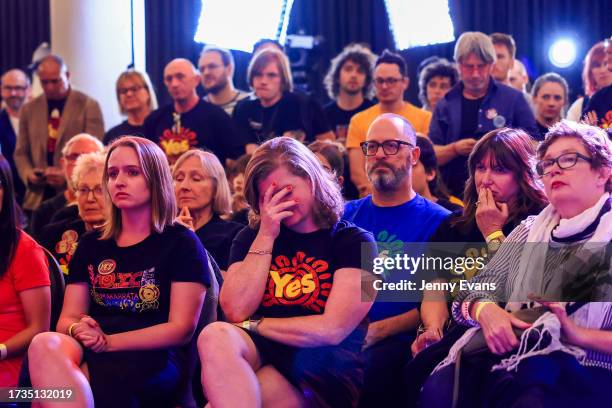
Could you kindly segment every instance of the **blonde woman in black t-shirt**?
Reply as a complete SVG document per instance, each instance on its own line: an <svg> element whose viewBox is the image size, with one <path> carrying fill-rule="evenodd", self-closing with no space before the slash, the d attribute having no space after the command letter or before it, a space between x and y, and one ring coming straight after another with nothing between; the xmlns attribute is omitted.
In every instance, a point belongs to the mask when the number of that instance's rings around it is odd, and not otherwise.
<svg viewBox="0 0 612 408"><path fill-rule="evenodd" d="M84 234L70 263L63 308L57 326L57 333L44 333L35 337L29 351L30 372L33 386L37 388L67 387L73 390L75 406L84 407L99 406L175 406L180 376L184 362L180 347L191 341L202 307L206 289L210 284L207 260L203 247L193 232L175 223L176 209L170 172L164 153L152 142L138 137L124 137L111 144L104 168L103 189L110 215L102 230Z"/></svg>

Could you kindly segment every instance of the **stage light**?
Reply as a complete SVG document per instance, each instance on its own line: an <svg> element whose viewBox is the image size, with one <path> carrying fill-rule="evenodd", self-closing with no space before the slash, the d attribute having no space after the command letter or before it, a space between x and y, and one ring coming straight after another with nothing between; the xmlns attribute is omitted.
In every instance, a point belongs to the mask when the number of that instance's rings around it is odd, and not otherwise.
<svg viewBox="0 0 612 408"><path fill-rule="evenodd" d="M572 40L566 39L559 39L553 43L549 49L548 55L551 63L555 66L561 68L566 68L570 66L575 62L577 53L575 44Z"/></svg>
<svg viewBox="0 0 612 408"><path fill-rule="evenodd" d="M283 45L285 41L287 27L293 0L202 0L202 9L194 39L198 43L212 44L229 49L251 52L254 44L261 38L276 39Z"/></svg>
<svg viewBox="0 0 612 408"><path fill-rule="evenodd" d="M396 48L400 50L418 46L422 46L434 44L451 42L455 40L453 23L450 17L448 4L448 0L430 0L424 5L422 0L385 0L386 7Z"/></svg>

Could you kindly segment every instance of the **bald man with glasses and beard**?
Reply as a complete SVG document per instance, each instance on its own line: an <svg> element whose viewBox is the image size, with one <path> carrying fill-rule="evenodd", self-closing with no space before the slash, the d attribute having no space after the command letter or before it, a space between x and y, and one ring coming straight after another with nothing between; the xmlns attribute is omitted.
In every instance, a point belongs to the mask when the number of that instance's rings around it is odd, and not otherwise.
<svg viewBox="0 0 612 408"><path fill-rule="evenodd" d="M392 257L411 248L404 248L404 243L427 242L440 223L448 217L451 212L427 200L415 192L412 185L412 171L418 162L420 151L416 144L416 132L410 123L400 115L387 113L377 117L370 126L365 141L359 146L365 161L365 170L372 187L372 195L346 203L344 218L360 227L372 232L378 244L379 257ZM365 341L365 381L361 406L395 406L394 400L401 391L401 378L402 368L411 358L410 346L415 336L419 320L417 293L411 298L379 291L376 300L369 314L370 322ZM385 282L398 282L407 277L406 271L397 270L384 277Z"/></svg>

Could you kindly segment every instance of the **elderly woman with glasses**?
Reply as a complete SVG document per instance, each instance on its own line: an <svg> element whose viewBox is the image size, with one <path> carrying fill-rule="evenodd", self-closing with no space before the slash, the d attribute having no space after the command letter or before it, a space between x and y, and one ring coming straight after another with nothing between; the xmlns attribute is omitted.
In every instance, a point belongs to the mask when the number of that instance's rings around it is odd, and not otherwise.
<svg viewBox="0 0 612 408"><path fill-rule="evenodd" d="M93 152L82 155L77 159L72 175L71 183L74 187L76 198L76 205L78 212L78 217L61 220L44 227L40 235L40 243L51 252L58 261L64 272L68 274L68 265L76 249L81 236L85 233L101 226L105 221L105 205L102 187L105 154L98 152Z"/></svg>
<svg viewBox="0 0 612 408"><path fill-rule="evenodd" d="M455 363L460 350L473 345L481 334L489 351L461 361L460 375L470 374L470 382L460 381L458 403L472 406L495 403L501 406L516 406L536 401L545 406L574 406L588 404L592 406L607 406L612 378L612 286L610 282L610 239L612 235L611 197L612 145L605 132L598 128L563 120L551 128L538 149L538 162L536 166L550 204L535 217L529 217L511 233L482 273L473 279L470 284L488 284L490 290L460 291L453 306L452 315L459 324L473 327L451 348L448 356L429 379L423 390L423 406L445 406L450 403ZM526 313L516 310L530 309L532 324L524 321ZM479 392L469 389L477 385ZM499 302L507 302L504 308Z"/></svg>

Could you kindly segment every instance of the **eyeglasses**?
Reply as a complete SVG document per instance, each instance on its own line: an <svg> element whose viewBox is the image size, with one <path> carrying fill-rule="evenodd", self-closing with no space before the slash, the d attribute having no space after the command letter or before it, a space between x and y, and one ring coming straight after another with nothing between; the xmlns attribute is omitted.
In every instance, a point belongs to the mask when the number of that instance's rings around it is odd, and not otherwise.
<svg viewBox="0 0 612 408"><path fill-rule="evenodd" d="M384 155L396 155L399 150L401 145L408 145L410 148L415 147L410 143L398 140L388 140L381 143L373 141L368 141L360 143L364 156L375 156L382 145Z"/></svg>
<svg viewBox="0 0 612 408"><path fill-rule="evenodd" d="M402 81L403 78L394 78L396 77L382 78L378 77L373 79L376 85L382 86L386 84L390 86L392 86L396 84L401 81Z"/></svg>
<svg viewBox="0 0 612 408"><path fill-rule="evenodd" d="M130 92L135 93L139 91L139 90L143 88L143 86L139 85L135 85L137 86L128 87L118 88L118 93L121 95L125 95L129 93Z"/></svg>
<svg viewBox="0 0 612 408"><path fill-rule="evenodd" d="M101 197L103 196L103 192L102 187L99 185L93 188L93 189L86 186L82 186L78 187L76 191L77 191L78 195L85 197L88 197L90 192L93 193L94 197Z"/></svg>
<svg viewBox="0 0 612 408"><path fill-rule="evenodd" d="M556 158L552 159L548 159L539 161L536 165L536 171L539 176L543 176L549 174L553 169L554 164L556 163L560 169L567 169L572 167L576 165L579 159L581 159L589 163L592 163L592 159L586 156L576 152L571 153L566 153L562 154Z"/></svg>

